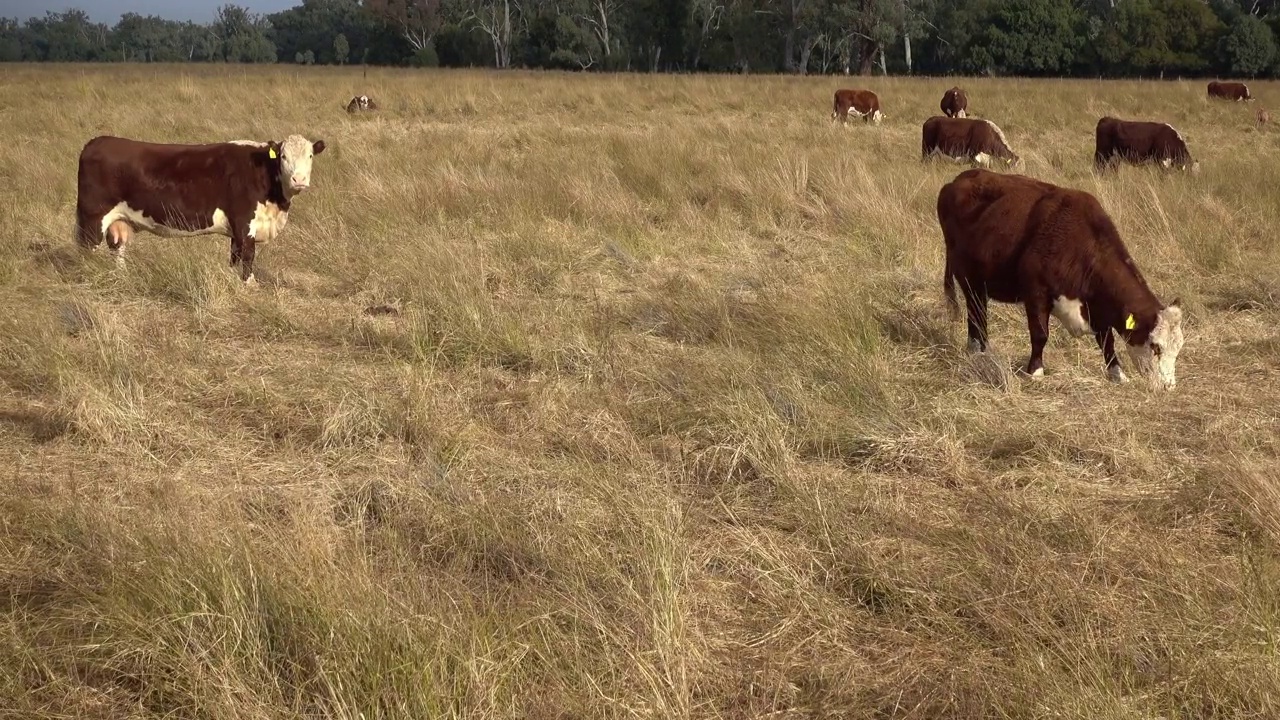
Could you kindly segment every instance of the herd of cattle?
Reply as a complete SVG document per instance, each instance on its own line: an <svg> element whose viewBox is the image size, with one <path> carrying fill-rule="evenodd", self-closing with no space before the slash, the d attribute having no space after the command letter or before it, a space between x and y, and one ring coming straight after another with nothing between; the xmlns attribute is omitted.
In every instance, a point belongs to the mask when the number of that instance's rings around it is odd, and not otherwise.
<svg viewBox="0 0 1280 720"><path fill-rule="evenodd" d="M944 115L931 117L924 122L922 129L922 158L945 156L958 161L969 161L985 168L1000 159L1007 167L1018 168L1022 166L1020 158L1010 148L1002 130L991 120L968 117L968 96L962 88L952 87L945 92L939 106ZM1181 134L1168 123L1122 120L1107 116L1098 120L1095 135L1095 166L1099 171L1114 167L1120 161L1135 163L1156 162L1165 168L1176 167L1182 170L1198 171L1199 163L1194 161ZM877 125L887 117L875 92L858 89L840 89L835 92L831 118L847 124L850 114ZM1215 99L1253 101L1245 83L1212 81L1208 86L1208 97ZM1258 123L1263 124L1270 120L1269 113L1260 109L1257 115Z"/></svg>
<svg viewBox="0 0 1280 720"><path fill-rule="evenodd" d="M940 189L936 209L945 244L944 290L954 318L958 314L957 283L965 297L970 352L987 350L987 305L990 300L1025 305L1032 351L1023 371L1032 376L1044 375L1043 355L1051 315L1076 336L1092 334L1102 352L1107 376L1120 383L1126 380L1115 351L1113 331L1124 340L1135 367L1157 387L1175 387L1175 361L1183 344L1182 313L1177 300L1163 304L1148 286L1104 209L1093 195L1020 175L995 173L983 167L966 170ZM230 262L245 283L254 283L253 267L257 244L276 238L285 227L294 198L310 186L313 158L325 150L325 142L292 134L281 141L236 141L198 145L161 144L109 136L94 137L80 151L77 182L76 237L82 247L94 251L104 240L119 263L132 234L142 229L164 237L219 234L230 238ZM941 101L942 114L924 121L921 146L925 158L939 154L988 166L994 158L1014 167L1023 164L994 122L967 117L968 98L961 88L950 88ZM1119 159L1196 168L1181 136L1168 124L1103 118L1098 122L1095 161L1100 168ZM836 91L832 120L855 114L877 124L885 118L876 94L865 90ZM1252 100L1244 84L1214 82L1209 85L1210 97ZM378 105L366 95L352 97L346 112L374 110Z"/></svg>

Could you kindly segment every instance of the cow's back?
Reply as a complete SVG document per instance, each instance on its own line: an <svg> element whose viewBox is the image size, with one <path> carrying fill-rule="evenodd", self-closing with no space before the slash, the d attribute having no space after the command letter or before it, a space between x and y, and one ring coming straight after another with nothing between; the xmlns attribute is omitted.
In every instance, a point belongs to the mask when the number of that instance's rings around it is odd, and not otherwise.
<svg viewBox="0 0 1280 720"><path fill-rule="evenodd" d="M960 174L939 192L937 212L947 248L949 262L960 276L979 277L999 285L1005 277L1014 278L1011 266L1023 252L1030 217L1033 209L1040 200L1056 190L1055 186L1021 175L1009 175L982 169L971 169ZM996 291L992 295L998 297L1009 293Z"/></svg>

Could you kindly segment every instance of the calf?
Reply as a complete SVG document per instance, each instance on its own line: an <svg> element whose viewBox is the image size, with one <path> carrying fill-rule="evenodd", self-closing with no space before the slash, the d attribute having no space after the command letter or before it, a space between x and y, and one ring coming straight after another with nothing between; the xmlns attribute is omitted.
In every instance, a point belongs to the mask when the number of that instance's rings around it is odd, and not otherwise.
<svg viewBox="0 0 1280 720"><path fill-rule="evenodd" d="M230 265L240 265L242 281L254 282L253 267L257 244L275 239L286 225L292 199L310 186L313 157L325 150L324 140L311 141L295 134L280 142L237 141L202 145L157 144L110 136L95 137L83 147L78 161L77 238L82 246L93 250L105 239L119 262L125 245L136 231L143 230L167 237L219 234L231 238Z"/></svg>
<svg viewBox="0 0 1280 720"><path fill-rule="evenodd" d="M346 107L347 113L352 113L362 111L376 110L378 107L375 101L367 95L360 95L352 98Z"/></svg>
<svg viewBox="0 0 1280 720"><path fill-rule="evenodd" d="M872 122L879 124L885 117L880 108L880 103L878 97L874 92L867 90L841 89L835 92L834 97L833 111L831 117L834 122L838 117L842 123L847 123L849 114L864 118L864 122Z"/></svg>
<svg viewBox="0 0 1280 720"><path fill-rule="evenodd" d="M1176 299L1165 306L1148 287L1106 212L1092 195L1025 177L972 169L961 173L938 192L937 213L945 244L944 288L953 319L959 315L954 286L958 280L966 300L970 351L987 350L987 301L1024 304L1032 349L1024 372L1036 377L1044 374L1043 356L1051 314L1075 337L1092 334L1101 350L1109 378L1117 382L1127 381L1115 352L1113 331L1125 341L1133 363L1155 386L1171 389L1176 385L1175 362L1183 345L1182 312Z"/></svg>
<svg viewBox="0 0 1280 720"><path fill-rule="evenodd" d="M1095 169L1102 170L1113 168L1121 160L1133 163L1155 161L1165 168L1176 167L1198 173L1199 163L1193 160L1181 135L1168 123L1120 120L1109 116L1099 119L1096 129Z"/></svg>
<svg viewBox="0 0 1280 720"><path fill-rule="evenodd" d="M965 118L967 114L967 96L964 90L957 87L953 87L945 92L940 104L940 109L946 117Z"/></svg>
<svg viewBox="0 0 1280 720"><path fill-rule="evenodd" d="M1253 99L1246 84L1239 82L1229 82L1211 81L1208 85L1208 95L1210 99L1221 99L1237 101L1252 101Z"/></svg>
<svg viewBox="0 0 1280 720"><path fill-rule="evenodd" d="M983 119L953 118L934 116L922 125L922 160L939 153L958 160L969 160L983 166L990 165L993 158L999 158L1008 166L1018 167L1022 165L1021 159L1009 148L1004 135L1000 128L990 121Z"/></svg>

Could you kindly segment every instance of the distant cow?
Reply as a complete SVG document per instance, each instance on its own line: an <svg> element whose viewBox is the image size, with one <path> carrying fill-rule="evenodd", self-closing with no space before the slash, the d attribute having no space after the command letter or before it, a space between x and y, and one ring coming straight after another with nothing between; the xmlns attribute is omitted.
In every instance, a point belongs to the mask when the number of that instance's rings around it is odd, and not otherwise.
<svg viewBox="0 0 1280 720"><path fill-rule="evenodd" d="M967 96L964 90L957 87L953 87L946 91L940 103L940 108L944 115L948 117L965 118L967 114Z"/></svg>
<svg viewBox="0 0 1280 720"><path fill-rule="evenodd" d="M376 110L378 107L375 101L367 95L360 95L352 98L346 107L347 113L352 113L362 111Z"/></svg>
<svg viewBox="0 0 1280 720"><path fill-rule="evenodd" d="M1008 166L1021 166L1021 160L1009 147L1001 129L993 123L985 119L953 118L934 116L922 125L922 157L927 158L937 153L959 160L968 160L983 166L990 165L994 157L1000 159Z"/></svg>
<svg viewBox="0 0 1280 720"><path fill-rule="evenodd" d="M832 116L833 121L838 118L843 122L847 122L850 113L863 118L865 122L872 122L879 124L885 117L880 108L880 103L877 95L873 92L868 90L840 89L835 92Z"/></svg>
<svg viewBox="0 0 1280 720"><path fill-rule="evenodd" d="M119 261L132 234L141 229L166 237L220 234L231 238L230 265L241 264L241 280L252 282L256 245L276 238L287 223L292 198L310 186L313 157L325 150L324 140L311 141L299 135L291 135L282 142L237 141L202 145L157 144L110 136L95 137L84 146L79 156L77 211L77 237L82 246L93 250L105 239Z"/></svg>
<svg viewBox="0 0 1280 720"><path fill-rule="evenodd" d="M1256 113L1256 121L1258 126L1261 127L1269 123L1271 119L1270 113L1265 109L1259 108Z"/></svg>
<svg viewBox="0 0 1280 720"><path fill-rule="evenodd" d="M1184 140L1177 130L1167 123L1120 120L1109 116L1099 119L1096 129L1095 169L1102 170L1112 168L1121 160L1137 164L1149 161L1157 162L1164 168L1176 167L1197 172L1200 164L1192 159Z"/></svg>
<svg viewBox="0 0 1280 720"><path fill-rule="evenodd" d="M1092 333L1103 355L1108 376L1117 383L1126 381L1114 348L1113 331L1125 341L1131 358L1140 373L1157 386L1172 390L1176 383L1175 362L1183 345L1182 312L1176 299L1164 306L1148 287L1109 217L1095 197L1083 191L1059 187L1023 176L973 169L962 172L938 192L937 213L945 244L944 288L953 319L960 315L954 287L958 282L966 300L970 352L987 350L987 301L1024 304L1032 349L1024 372L1036 377L1044 374L1043 351L1048 339L1051 314L1075 337Z"/></svg>
<svg viewBox="0 0 1280 720"><path fill-rule="evenodd" d="M1237 101L1252 101L1253 99L1246 84L1239 82L1229 82L1211 81L1208 85L1208 96L1212 99L1223 99Z"/></svg>

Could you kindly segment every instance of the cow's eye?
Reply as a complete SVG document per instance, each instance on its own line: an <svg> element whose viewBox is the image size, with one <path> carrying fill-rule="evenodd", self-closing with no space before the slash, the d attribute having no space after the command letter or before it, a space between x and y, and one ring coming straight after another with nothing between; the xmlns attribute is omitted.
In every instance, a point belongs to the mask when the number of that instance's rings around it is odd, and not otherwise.
<svg viewBox="0 0 1280 720"><path fill-rule="evenodd" d="M1160 357L1163 349L1160 343L1153 342L1150 346L1154 357Z"/></svg>

